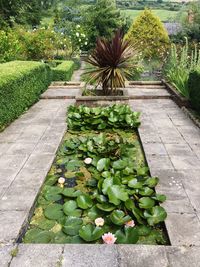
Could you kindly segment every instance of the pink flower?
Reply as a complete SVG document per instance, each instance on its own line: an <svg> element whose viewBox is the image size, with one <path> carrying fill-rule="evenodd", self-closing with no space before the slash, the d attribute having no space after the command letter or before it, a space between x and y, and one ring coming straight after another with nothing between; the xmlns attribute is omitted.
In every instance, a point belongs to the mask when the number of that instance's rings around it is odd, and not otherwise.
<svg viewBox="0 0 200 267"><path fill-rule="evenodd" d="M134 220L130 220L132 221L129 221L125 223L125 227L134 227L135 225L135 224Z"/></svg>
<svg viewBox="0 0 200 267"><path fill-rule="evenodd" d="M104 224L104 219L100 217L98 218L96 218L95 221L96 226L103 226Z"/></svg>
<svg viewBox="0 0 200 267"><path fill-rule="evenodd" d="M109 232L107 233L105 233L102 237L103 240L105 244L114 244L117 239L114 234L113 234Z"/></svg>

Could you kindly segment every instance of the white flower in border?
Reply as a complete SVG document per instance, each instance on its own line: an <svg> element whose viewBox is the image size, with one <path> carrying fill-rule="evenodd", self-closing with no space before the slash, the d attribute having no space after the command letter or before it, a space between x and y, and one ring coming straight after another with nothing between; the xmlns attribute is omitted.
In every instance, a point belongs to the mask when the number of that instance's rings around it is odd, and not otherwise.
<svg viewBox="0 0 200 267"><path fill-rule="evenodd" d="M79 33L77 32L76 31L76 36L79 37Z"/></svg>
<svg viewBox="0 0 200 267"><path fill-rule="evenodd" d="M95 225L98 226L103 226L105 221L104 220L102 217L98 217L100 218L96 218L95 221Z"/></svg>
<svg viewBox="0 0 200 267"><path fill-rule="evenodd" d="M92 158L86 158L84 161L85 164L91 164L92 162Z"/></svg>

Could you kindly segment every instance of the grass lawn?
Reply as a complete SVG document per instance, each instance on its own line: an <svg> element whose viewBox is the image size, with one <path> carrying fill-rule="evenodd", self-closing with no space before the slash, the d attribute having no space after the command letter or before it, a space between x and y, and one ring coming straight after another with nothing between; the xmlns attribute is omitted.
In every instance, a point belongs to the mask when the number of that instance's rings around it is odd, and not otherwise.
<svg viewBox="0 0 200 267"><path fill-rule="evenodd" d="M178 13L177 11L170 11L162 9L158 9L156 10L152 10L161 20L162 21L168 21L172 19L176 18L176 17ZM122 10L123 13L130 16L133 20L143 11L141 10L132 10L128 9L126 10Z"/></svg>

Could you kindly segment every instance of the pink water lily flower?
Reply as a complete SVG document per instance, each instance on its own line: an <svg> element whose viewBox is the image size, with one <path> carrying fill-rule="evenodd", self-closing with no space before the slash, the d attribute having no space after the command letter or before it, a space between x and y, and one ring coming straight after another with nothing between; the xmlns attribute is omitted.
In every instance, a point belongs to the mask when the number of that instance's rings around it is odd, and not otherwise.
<svg viewBox="0 0 200 267"><path fill-rule="evenodd" d="M96 218L95 221L95 225L98 226L103 226L105 221L104 220L102 217L98 217L100 218Z"/></svg>
<svg viewBox="0 0 200 267"><path fill-rule="evenodd" d="M115 243L117 239L114 234L113 234L109 232L107 233L105 233L102 237L103 240L105 244L114 244Z"/></svg>
<svg viewBox="0 0 200 267"><path fill-rule="evenodd" d="M129 221L125 223L125 227L134 227L135 225L135 224L134 220L130 220L132 221Z"/></svg>

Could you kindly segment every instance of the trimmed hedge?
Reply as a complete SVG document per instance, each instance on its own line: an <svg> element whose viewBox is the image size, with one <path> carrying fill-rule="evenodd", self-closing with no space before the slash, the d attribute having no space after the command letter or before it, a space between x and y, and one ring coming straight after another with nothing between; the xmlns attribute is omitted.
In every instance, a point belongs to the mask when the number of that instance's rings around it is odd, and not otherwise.
<svg viewBox="0 0 200 267"><path fill-rule="evenodd" d="M51 71L49 66L43 63L36 62L30 61L12 61L12 62L0 64L0 131L2 130L15 119L39 99L40 94L46 90L51 82Z"/></svg>
<svg viewBox="0 0 200 267"><path fill-rule="evenodd" d="M56 61L54 62L60 63L57 67L53 68L52 67L52 71L53 77L52 76L53 81L67 81L71 80L72 75L75 68L75 63L72 61Z"/></svg>
<svg viewBox="0 0 200 267"><path fill-rule="evenodd" d="M200 114L200 68L199 68L194 71L191 72L189 76L188 86L189 88L189 96L192 107Z"/></svg>

